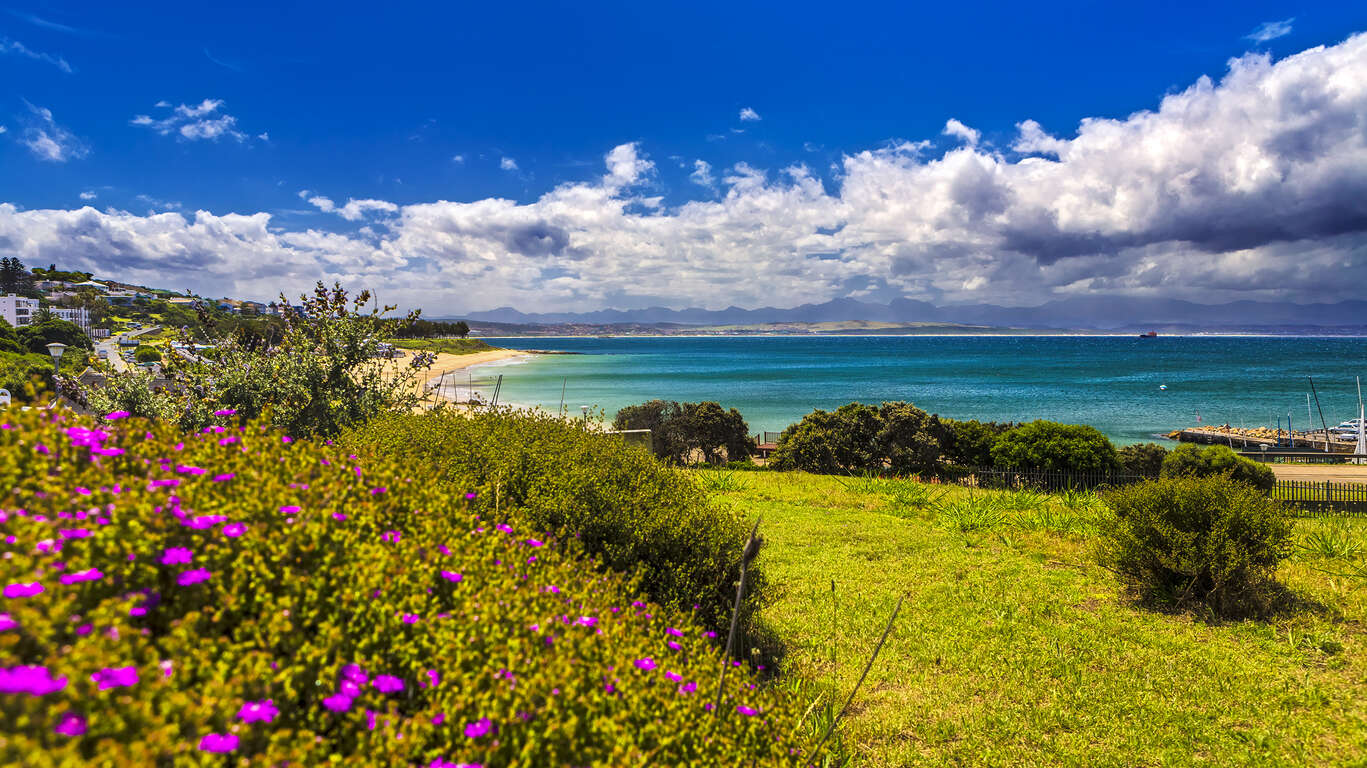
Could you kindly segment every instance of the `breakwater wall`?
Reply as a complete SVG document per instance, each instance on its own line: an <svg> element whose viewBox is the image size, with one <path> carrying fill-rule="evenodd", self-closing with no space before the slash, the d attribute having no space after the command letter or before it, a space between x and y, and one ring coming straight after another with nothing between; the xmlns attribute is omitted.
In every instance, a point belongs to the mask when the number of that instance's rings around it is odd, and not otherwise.
<svg viewBox="0 0 1367 768"><path fill-rule="evenodd" d="M1267 428L1247 429L1225 427L1187 428L1168 433L1169 439L1202 444L1232 445L1235 450L1258 450L1265 445L1270 449L1277 448L1290 449L1293 441L1295 450L1306 450L1325 451L1326 443L1323 432L1300 432L1290 433ZM1355 443L1330 440L1328 444L1329 452L1351 454L1355 448Z"/></svg>

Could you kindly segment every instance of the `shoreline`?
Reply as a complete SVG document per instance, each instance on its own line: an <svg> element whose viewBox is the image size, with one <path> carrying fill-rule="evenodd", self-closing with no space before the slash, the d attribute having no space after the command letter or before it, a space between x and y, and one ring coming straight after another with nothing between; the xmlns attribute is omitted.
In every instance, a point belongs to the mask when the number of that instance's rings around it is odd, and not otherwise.
<svg viewBox="0 0 1367 768"><path fill-rule="evenodd" d="M488 402L487 394L481 391L482 382L474 379L469 371L479 367L524 358L531 358L545 353L535 350L499 349L461 355L440 353L424 378L422 385L424 396L430 395L439 400L457 404L468 404L474 395L483 401Z"/></svg>

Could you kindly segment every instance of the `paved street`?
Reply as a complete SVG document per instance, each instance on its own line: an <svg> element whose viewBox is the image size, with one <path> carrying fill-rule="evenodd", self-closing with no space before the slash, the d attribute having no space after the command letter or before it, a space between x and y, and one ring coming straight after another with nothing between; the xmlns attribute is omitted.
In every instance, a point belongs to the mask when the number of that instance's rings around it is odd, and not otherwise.
<svg viewBox="0 0 1367 768"><path fill-rule="evenodd" d="M96 343L97 354L100 350L105 351L109 363L116 372L125 372L131 368L130 364L120 357L118 342L125 338L133 338L137 336L159 330L161 326L153 326L148 328L141 329L118 335Z"/></svg>

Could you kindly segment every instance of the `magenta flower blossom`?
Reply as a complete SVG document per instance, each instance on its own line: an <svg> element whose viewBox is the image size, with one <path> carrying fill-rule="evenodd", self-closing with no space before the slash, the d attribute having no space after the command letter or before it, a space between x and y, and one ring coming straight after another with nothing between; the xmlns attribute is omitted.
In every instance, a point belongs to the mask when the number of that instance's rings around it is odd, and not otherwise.
<svg viewBox="0 0 1367 768"><path fill-rule="evenodd" d="M447 580L454 582L458 582L462 581L463 577L461 573L444 570L440 570L440 575Z"/></svg>
<svg viewBox="0 0 1367 768"><path fill-rule="evenodd" d="M335 712L345 712L351 707L353 698L342 693L337 693L322 700L323 706L329 710Z"/></svg>
<svg viewBox="0 0 1367 768"><path fill-rule="evenodd" d="M668 634L677 637L683 637L684 633L680 630L676 628L671 627L667 627L665 631Z"/></svg>
<svg viewBox="0 0 1367 768"><path fill-rule="evenodd" d="M212 482L224 482L232 479L235 477L235 473L225 473L216 475L212 478Z"/></svg>
<svg viewBox="0 0 1367 768"><path fill-rule="evenodd" d="M64 540L86 538L92 535L90 529L80 528L78 529L59 529L58 534Z"/></svg>
<svg viewBox="0 0 1367 768"><path fill-rule="evenodd" d="M382 693L395 693L404 689L404 683L400 678L389 675L377 675L371 685Z"/></svg>
<svg viewBox="0 0 1367 768"><path fill-rule="evenodd" d="M279 512L286 514L293 514L297 513L301 511L301 507L296 505L287 505L279 507Z"/></svg>
<svg viewBox="0 0 1367 768"><path fill-rule="evenodd" d="M340 512L335 512L331 514L333 518L339 521L344 521L348 518L344 513Z"/></svg>
<svg viewBox="0 0 1367 768"><path fill-rule="evenodd" d="M424 683L420 681L419 685L422 687L437 687L440 683L440 678L435 668L427 671L424 674L428 677L428 681Z"/></svg>
<svg viewBox="0 0 1367 768"><path fill-rule="evenodd" d="M416 623L420 621L420 617L414 614L408 613L405 613L402 618L403 623L408 624L412 624Z"/></svg>
<svg viewBox="0 0 1367 768"><path fill-rule="evenodd" d="M597 624L598 619L595 617L582 616L577 619L576 623L582 626L593 627Z"/></svg>
<svg viewBox="0 0 1367 768"><path fill-rule="evenodd" d="M223 527L223 536L230 538L236 538L246 533L248 527L243 523L231 523Z"/></svg>
<svg viewBox="0 0 1367 768"><path fill-rule="evenodd" d="M396 530L388 530L382 536L382 540L391 543L398 543L401 539L401 533Z"/></svg>
<svg viewBox="0 0 1367 768"><path fill-rule="evenodd" d="M387 487L377 487L370 490L371 495L378 495L383 494L387 492Z"/></svg>
<svg viewBox="0 0 1367 768"><path fill-rule="evenodd" d="M186 564L190 563L193 557L193 552L189 548L181 547L170 547L165 549L160 562L164 565Z"/></svg>
<svg viewBox="0 0 1367 768"><path fill-rule="evenodd" d="M188 465L178 465L175 470L179 473L197 476L205 474L205 470L199 467Z"/></svg>
<svg viewBox="0 0 1367 768"><path fill-rule="evenodd" d="M678 692L683 695L690 694L696 691L697 685L696 681L691 681L679 687Z"/></svg>
<svg viewBox="0 0 1367 768"><path fill-rule="evenodd" d="M182 521L182 524L194 530L206 530L228 519L222 515L201 515Z"/></svg>
<svg viewBox="0 0 1367 768"><path fill-rule="evenodd" d="M159 667L162 669L164 678L172 678L174 667L173 661L168 659L169 660L163 660L159 662Z"/></svg>
<svg viewBox="0 0 1367 768"><path fill-rule="evenodd" d="M268 723L272 721L278 716L279 712L273 702L273 698L254 702L248 701L244 702L239 711L238 716L242 721L248 723L263 722Z"/></svg>
<svg viewBox="0 0 1367 768"><path fill-rule="evenodd" d="M211 578L212 573L205 569L194 569L184 572L179 575L176 582L181 586L188 586L206 581Z"/></svg>
<svg viewBox="0 0 1367 768"><path fill-rule="evenodd" d="M667 646L673 650L677 651L681 650L681 645L675 641L670 640L666 642Z"/></svg>
<svg viewBox="0 0 1367 768"><path fill-rule="evenodd" d="M649 671L656 668L656 662L650 657L644 657L633 662L636 667L644 671Z"/></svg>
<svg viewBox="0 0 1367 768"><path fill-rule="evenodd" d="M754 716L760 714L759 710L743 705L737 705L736 710L739 714L746 716Z"/></svg>
<svg viewBox="0 0 1367 768"><path fill-rule="evenodd" d="M139 676L137 668L132 665L118 668L112 668L106 667L91 675L91 679L98 684L99 691L119 687L130 687L139 682Z"/></svg>
<svg viewBox="0 0 1367 768"><path fill-rule="evenodd" d="M34 451L42 455L49 455L50 451L46 445L39 443L34 446Z"/></svg>
<svg viewBox="0 0 1367 768"><path fill-rule="evenodd" d="M18 622L13 619L9 613L0 613L0 632L7 631L18 627L19 626Z"/></svg>
<svg viewBox="0 0 1367 768"><path fill-rule="evenodd" d="M478 497L476 492L467 492L464 497L468 500L472 500Z"/></svg>
<svg viewBox="0 0 1367 768"><path fill-rule="evenodd" d="M443 713L438 713L431 718L431 723L435 726L440 726L445 720L447 716Z"/></svg>
<svg viewBox="0 0 1367 768"><path fill-rule="evenodd" d="M125 410L118 410L105 414L104 418L107 420L117 420L129 417L130 413Z"/></svg>
<svg viewBox="0 0 1367 768"><path fill-rule="evenodd" d="M97 568L91 568L63 575L59 579L63 585L69 585L82 582L99 580L103 577L104 573Z"/></svg>
<svg viewBox="0 0 1367 768"><path fill-rule="evenodd" d="M496 529L504 533L510 534L514 531L511 527L505 524L499 524L495 525Z"/></svg>
<svg viewBox="0 0 1367 768"><path fill-rule="evenodd" d="M214 411L214 415L219 416L231 416L237 413L236 409L222 409Z"/></svg>
<svg viewBox="0 0 1367 768"><path fill-rule="evenodd" d="M32 696L41 696L58 691L65 687L68 680L65 676L58 678L53 677L47 667L22 665L9 668L0 668L0 694L11 694L26 693Z"/></svg>
<svg viewBox="0 0 1367 768"><path fill-rule="evenodd" d="M526 543L532 547L540 547L544 546L544 542L534 538L529 538Z"/></svg>
<svg viewBox="0 0 1367 768"><path fill-rule="evenodd" d="M199 750L216 753L229 753L235 751L239 744L239 737L233 733L221 734L209 733L202 738L199 744Z"/></svg>
<svg viewBox="0 0 1367 768"><path fill-rule="evenodd" d="M177 487L181 482L179 478L155 479L149 484L149 488L154 489L164 487Z"/></svg>
<svg viewBox="0 0 1367 768"><path fill-rule="evenodd" d="M348 664L343 669L341 675L343 679L360 684L366 683L369 679L368 674L359 665L353 664Z"/></svg>
<svg viewBox="0 0 1367 768"><path fill-rule="evenodd" d="M68 712L60 716L53 730L55 734L71 737L83 735L87 730L87 723L85 718L78 714L72 712Z"/></svg>
<svg viewBox="0 0 1367 768"><path fill-rule="evenodd" d="M672 681L677 682L682 682L682 676L675 672L671 670L666 670L664 674L666 678Z"/></svg>
<svg viewBox="0 0 1367 768"><path fill-rule="evenodd" d="M281 441L285 444L289 444L289 443L293 442L292 438L288 436L283 436Z"/></svg>
<svg viewBox="0 0 1367 768"><path fill-rule="evenodd" d="M13 583L5 586L3 590L3 597L11 599L30 597L42 593L44 589L43 585L39 582L31 582L29 583Z"/></svg>
<svg viewBox="0 0 1367 768"><path fill-rule="evenodd" d="M482 718L478 720L468 723L464 728L464 733L468 738L475 739L480 738L490 733L493 729L493 723L487 718Z"/></svg>

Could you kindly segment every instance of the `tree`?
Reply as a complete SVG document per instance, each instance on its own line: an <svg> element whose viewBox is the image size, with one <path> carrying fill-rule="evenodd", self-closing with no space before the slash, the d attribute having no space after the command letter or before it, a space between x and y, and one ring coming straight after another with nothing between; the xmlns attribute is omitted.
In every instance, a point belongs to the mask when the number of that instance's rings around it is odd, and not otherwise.
<svg viewBox="0 0 1367 768"><path fill-rule="evenodd" d="M1122 472L1138 475L1148 478L1158 478L1164 461L1169 451L1162 446L1154 443L1126 445L1117 451L1117 456Z"/></svg>
<svg viewBox="0 0 1367 768"><path fill-rule="evenodd" d="M704 461L713 464L747 458L753 450L747 423L735 408L725 412L717 402L684 403L679 412L677 426L671 425L672 429L691 454L695 450L702 453Z"/></svg>
<svg viewBox="0 0 1367 768"><path fill-rule="evenodd" d="M7 293L15 293L18 289L24 269L22 262L16 257L5 257L0 259L0 291Z"/></svg>
<svg viewBox="0 0 1367 768"><path fill-rule="evenodd" d="M646 429L651 431L652 452L661 460L672 463L684 463L688 448L673 430L681 411L680 405L676 402L655 399L639 405L628 406L619 410L614 419L613 425L616 430L633 430Z"/></svg>
<svg viewBox="0 0 1367 768"><path fill-rule="evenodd" d="M887 460L888 469L895 475L929 474L938 471L941 451L941 425L937 416L931 415L909 403L899 402L883 402L879 410L881 427L876 437L879 455Z"/></svg>
<svg viewBox="0 0 1367 768"><path fill-rule="evenodd" d="M1037 469L1056 472L1114 472L1118 467L1115 449L1108 439L1095 428L1084 425L1074 425L1038 420L1019 427L1001 436L991 450L994 466L1017 469Z"/></svg>
<svg viewBox="0 0 1367 768"><path fill-rule="evenodd" d="M976 420L957 420L945 419L941 421L942 449L944 459L960 467L989 467L992 463L991 449L1000 436L1016 427L1011 423L983 422Z"/></svg>
<svg viewBox="0 0 1367 768"><path fill-rule="evenodd" d="M15 329L4 319L0 317L0 353L28 354L29 350L24 345L21 341Z"/></svg>
<svg viewBox="0 0 1367 768"><path fill-rule="evenodd" d="M771 459L771 464L777 469L795 469L818 473L841 474L885 471L886 464L879 440L884 425L879 410L861 403L849 403L832 412L817 409L783 431Z"/></svg>
<svg viewBox="0 0 1367 768"><path fill-rule="evenodd" d="M49 354L46 345L53 342L59 342L76 349L93 350L93 344L81 329L71 322L52 317L49 310L48 315L49 319L41 319L37 322L19 329L17 333L19 340L28 351L39 354Z"/></svg>
<svg viewBox="0 0 1367 768"><path fill-rule="evenodd" d="M1274 472L1265 465L1240 456L1227 446L1213 445L1204 447L1185 442L1170 452L1162 462L1160 476L1164 478L1227 476L1235 481L1244 483L1265 492L1273 491L1276 480Z"/></svg>
<svg viewBox="0 0 1367 768"><path fill-rule="evenodd" d="M469 324L462 320L455 323L453 330L456 335L462 339L467 337L470 331Z"/></svg>
<svg viewBox="0 0 1367 768"><path fill-rule="evenodd" d="M157 362L162 360L162 354L155 346L147 345L139 345L134 352L134 356L137 362L141 363L148 362Z"/></svg>

